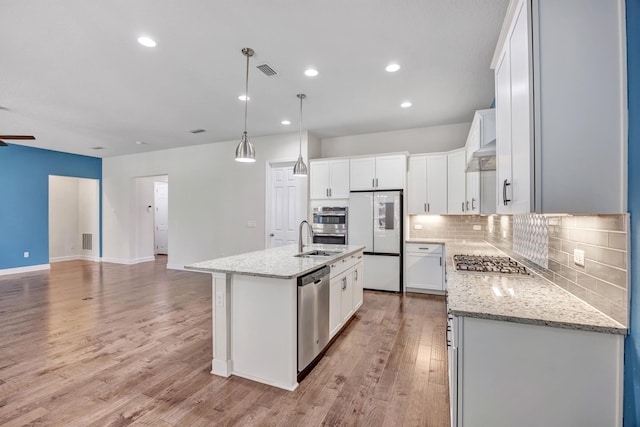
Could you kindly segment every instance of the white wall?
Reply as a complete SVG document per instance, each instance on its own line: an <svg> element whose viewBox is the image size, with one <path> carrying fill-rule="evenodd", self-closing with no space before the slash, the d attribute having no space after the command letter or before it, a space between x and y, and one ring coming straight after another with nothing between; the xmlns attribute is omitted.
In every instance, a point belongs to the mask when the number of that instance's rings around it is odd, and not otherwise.
<svg viewBox="0 0 640 427"><path fill-rule="evenodd" d="M59 176L49 176L49 257L51 262L83 258L90 259L97 259L99 251L99 185L98 180ZM89 233L93 235L93 250L82 250L82 233Z"/></svg>
<svg viewBox="0 0 640 427"><path fill-rule="evenodd" d="M437 152L447 151L463 147L467 138L471 123L462 123L458 124L447 125L378 133L367 134L321 139L321 158L353 156L407 151L412 154L418 153Z"/></svg>
<svg viewBox="0 0 640 427"><path fill-rule="evenodd" d="M265 181L267 161L296 161L298 154L298 133L251 138L256 150L256 162L252 164L234 162L235 149L239 140L185 147L103 159L103 259L108 262L134 263L137 258L135 226L136 177L159 175L169 175L171 183L169 205L169 252L168 267L180 268L189 263L256 250L263 249L265 244ZM303 156L307 160L307 135L303 134ZM258 225L254 228L248 227L247 222L254 219Z"/></svg>

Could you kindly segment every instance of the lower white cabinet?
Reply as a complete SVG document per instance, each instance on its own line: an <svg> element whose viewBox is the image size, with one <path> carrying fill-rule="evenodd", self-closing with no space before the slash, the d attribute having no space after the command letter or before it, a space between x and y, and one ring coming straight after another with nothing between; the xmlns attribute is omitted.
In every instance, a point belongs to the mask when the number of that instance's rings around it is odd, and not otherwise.
<svg viewBox="0 0 640 427"><path fill-rule="evenodd" d="M331 264L330 283L329 325L330 333L330 338L334 336L362 304L363 298L363 276L362 278L363 255L362 251Z"/></svg>
<svg viewBox="0 0 640 427"><path fill-rule="evenodd" d="M624 336L622 335L450 315L447 331L451 412L452 426L467 427L483 426L508 427L523 425L538 426L622 426L623 364Z"/></svg>
<svg viewBox="0 0 640 427"><path fill-rule="evenodd" d="M445 289L445 271L444 248L442 244L412 243L406 243L405 266L405 275L404 286L407 292L433 292L442 293Z"/></svg>

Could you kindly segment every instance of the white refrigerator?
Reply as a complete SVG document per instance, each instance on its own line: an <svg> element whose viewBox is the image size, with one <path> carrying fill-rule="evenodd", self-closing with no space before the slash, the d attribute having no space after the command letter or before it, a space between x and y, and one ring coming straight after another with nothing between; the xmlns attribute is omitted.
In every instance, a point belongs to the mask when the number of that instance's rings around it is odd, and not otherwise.
<svg viewBox="0 0 640 427"><path fill-rule="evenodd" d="M351 192L349 202L348 241L350 245L364 245L364 288L369 289L398 292L402 290L402 233L403 228L402 219L402 191L372 191L370 192Z"/></svg>

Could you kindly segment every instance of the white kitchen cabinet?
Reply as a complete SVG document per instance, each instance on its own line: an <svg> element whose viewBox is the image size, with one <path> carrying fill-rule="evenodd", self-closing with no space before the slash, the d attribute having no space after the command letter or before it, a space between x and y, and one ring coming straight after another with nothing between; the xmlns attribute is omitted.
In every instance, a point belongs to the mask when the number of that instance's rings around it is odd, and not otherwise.
<svg viewBox="0 0 640 427"><path fill-rule="evenodd" d="M624 335L605 333L450 315L448 333L450 394L452 426L468 427L481 426L503 427L527 424L534 426L622 426L623 359Z"/></svg>
<svg viewBox="0 0 640 427"><path fill-rule="evenodd" d="M466 190L465 213L472 215L476 215L480 214L481 197L480 192L480 172L467 172L465 177L466 183Z"/></svg>
<svg viewBox="0 0 640 427"><path fill-rule="evenodd" d="M363 252L358 252L346 258L344 258L330 265L330 292L329 315L329 323L330 337L333 337L352 316L358 308L362 305L363 297Z"/></svg>
<svg viewBox="0 0 640 427"><path fill-rule="evenodd" d="M447 154L447 205L448 203L447 213L452 214L465 214L466 188L466 176L465 169L466 165L465 150L460 148L459 150L451 151Z"/></svg>
<svg viewBox="0 0 640 427"><path fill-rule="evenodd" d="M314 160L310 161L310 199L348 199L349 195L349 159L332 159L330 160Z"/></svg>
<svg viewBox="0 0 640 427"><path fill-rule="evenodd" d="M355 264L353 268L353 303L354 311L358 309L363 303L363 286L364 282L363 271L363 254L361 253L356 255Z"/></svg>
<svg viewBox="0 0 640 427"><path fill-rule="evenodd" d="M447 153L441 154L413 155L409 157L408 214L447 214Z"/></svg>
<svg viewBox="0 0 640 427"><path fill-rule="evenodd" d="M387 155L370 157L358 157L350 159L350 188L352 191L373 190L393 190L404 189L406 176L406 155L402 154Z"/></svg>
<svg viewBox="0 0 640 427"><path fill-rule="evenodd" d="M406 243L405 266L405 280L404 285L407 292L431 292L442 293L445 289L445 281L444 252L442 244L412 243Z"/></svg>
<svg viewBox="0 0 640 427"><path fill-rule="evenodd" d="M497 143L497 204L499 213L521 213L526 212L592 214L622 213L626 211L626 107L625 9L623 0L602 1L596 0L511 0L491 65L495 72Z"/></svg>
<svg viewBox="0 0 640 427"><path fill-rule="evenodd" d="M473 154L479 149L496 139L495 116L496 112L495 109L476 110L472 122L465 146L466 156L466 170L473 164L478 165L478 160L473 158ZM481 190L481 178L485 174L495 180L495 175L487 171L473 171L478 169L472 169L465 176L466 186L466 193L464 209L465 213L475 215L482 213L486 214L495 213L495 198L493 194L486 200L492 202L492 205L487 204L483 198L484 194ZM495 181L492 187L492 192L495 192Z"/></svg>

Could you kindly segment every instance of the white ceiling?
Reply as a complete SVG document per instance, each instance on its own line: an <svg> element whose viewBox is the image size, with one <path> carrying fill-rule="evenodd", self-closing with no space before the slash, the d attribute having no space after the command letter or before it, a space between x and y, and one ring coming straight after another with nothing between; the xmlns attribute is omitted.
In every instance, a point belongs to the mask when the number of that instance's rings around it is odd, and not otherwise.
<svg viewBox="0 0 640 427"><path fill-rule="evenodd" d="M257 52L251 60L249 91L249 137L298 131L298 92L306 93L303 127L323 138L466 122L470 122L475 109L487 108L493 99L493 75L489 65L509 0L187 0L62 0L1 0L0 13L0 134L34 134L38 140L19 144L102 157L237 139L243 131L243 102L236 98L244 92L245 59L240 50L247 46ZM157 48L144 48L135 41L143 33L158 42ZM279 72L278 77L267 77L254 67L265 62ZM397 73L387 73L383 68L394 60L403 67ZM303 71L313 65L320 73L315 79L304 76ZM408 99L414 106L404 110L398 105ZM188 132L199 127L208 132L195 135ZM287 127L279 123L287 117L293 124ZM103 146L99 152L90 147Z"/></svg>

